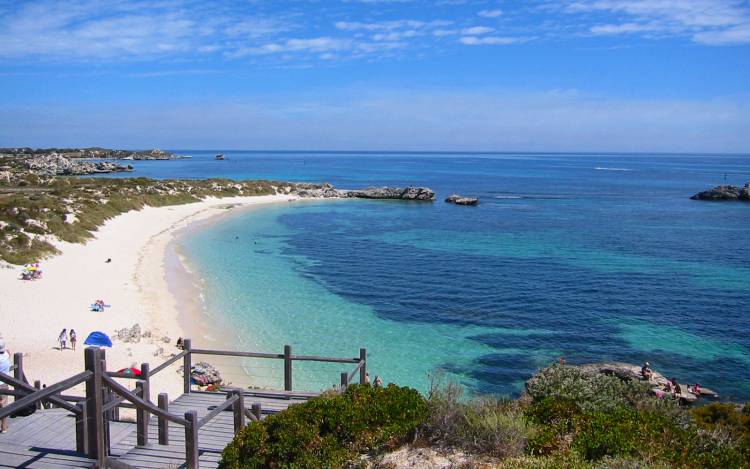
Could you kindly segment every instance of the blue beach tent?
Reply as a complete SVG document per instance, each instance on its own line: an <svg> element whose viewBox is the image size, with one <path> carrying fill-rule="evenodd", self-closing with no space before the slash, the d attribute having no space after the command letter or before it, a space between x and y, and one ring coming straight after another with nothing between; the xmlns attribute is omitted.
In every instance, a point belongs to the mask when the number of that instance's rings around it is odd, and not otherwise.
<svg viewBox="0 0 750 469"><path fill-rule="evenodd" d="M90 333L84 342L85 345L96 346L102 347L100 346L112 347L112 342L110 338L106 334L102 332L97 331Z"/></svg>

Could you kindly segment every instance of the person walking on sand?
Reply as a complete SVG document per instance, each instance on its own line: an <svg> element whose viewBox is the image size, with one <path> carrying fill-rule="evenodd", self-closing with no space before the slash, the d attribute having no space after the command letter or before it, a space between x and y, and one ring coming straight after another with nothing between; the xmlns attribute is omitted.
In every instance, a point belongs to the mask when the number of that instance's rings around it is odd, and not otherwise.
<svg viewBox="0 0 750 469"><path fill-rule="evenodd" d="M67 335L67 329L64 328L61 332L58 338L59 344L59 348L62 352L66 347Z"/></svg>
<svg viewBox="0 0 750 469"><path fill-rule="evenodd" d="M4 339L0 336L0 374L10 375L11 362L10 357L11 356L10 351L6 349ZM8 429L8 419L7 417L0 420L0 433L6 433ZM0 395L0 408L6 406L8 399L6 395ZM8 390L8 385L4 383L0 383L0 389L4 390Z"/></svg>
<svg viewBox="0 0 750 469"><path fill-rule="evenodd" d="M77 336L75 330L71 328L69 335L69 339L71 346L72 350L75 351L76 349Z"/></svg>

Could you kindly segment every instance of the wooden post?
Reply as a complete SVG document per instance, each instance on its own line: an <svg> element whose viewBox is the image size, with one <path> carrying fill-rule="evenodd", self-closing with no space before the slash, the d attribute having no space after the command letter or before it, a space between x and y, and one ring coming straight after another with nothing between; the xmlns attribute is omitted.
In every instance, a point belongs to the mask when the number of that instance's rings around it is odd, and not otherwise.
<svg viewBox="0 0 750 469"><path fill-rule="evenodd" d="M367 352L365 348L360 348L360 360L362 363L359 374L359 383L364 385L366 381L367 369Z"/></svg>
<svg viewBox="0 0 750 469"><path fill-rule="evenodd" d="M140 368L141 372L141 380L144 381L144 392L145 394L141 397L146 401L150 402L150 365L147 363L142 363Z"/></svg>
<svg viewBox="0 0 750 469"><path fill-rule="evenodd" d="M234 430L235 436L245 425L244 414L245 410L244 403L244 392L240 389L236 389L227 395L227 399L235 395L239 398L234 404Z"/></svg>
<svg viewBox="0 0 750 469"><path fill-rule="evenodd" d="M290 345L284 345L284 387L285 391L292 391L293 387L292 376L292 362L291 358L292 350Z"/></svg>
<svg viewBox="0 0 750 469"><path fill-rule="evenodd" d="M187 469L198 469L199 452L198 439L198 419L196 411L190 411L185 413L185 419L189 422L185 429L186 468Z"/></svg>
<svg viewBox="0 0 750 469"><path fill-rule="evenodd" d="M76 451L81 453L88 454L88 442L87 435L88 437L87 424L88 426L87 417L87 407L84 401L77 404L81 414L76 416Z"/></svg>
<svg viewBox="0 0 750 469"><path fill-rule="evenodd" d="M34 387L39 390L41 390L42 389L40 380L35 380L34 383ZM36 404L36 409L38 410L42 409L42 401L37 401Z"/></svg>
<svg viewBox="0 0 750 469"><path fill-rule="evenodd" d="M169 422L165 419L159 415L158 420L158 443L161 445L169 445L169 435L168 428ZM158 396L158 407L168 413L169 408L169 404L168 395L165 393L160 393Z"/></svg>
<svg viewBox="0 0 750 469"><path fill-rule="evenodd" d="M262 403L258 402L252 404L251 409L252 412L259 421L261 420L262 414L262 409L261 404Z"/></svg>
<svg viewBox="0 0 750 469"><path fill-rule="evenodd" d="M148 444L148 413L143 409L138 408L136 411L137 446L144 446ZM146 391L145 386L146 388L145 382L139 380L136 384L136 390L139 391L140 396L144 396Z"/></svg>
<svg viewBox="0 0 750 469"><path fill-rule="evenodd" d="M23 354L19 352L13 354L13 360L16 367L14 370L14 378L20 381L24 381L23 362ZM18 391L21 389L14 386L14 391ZM13 400L20 399L17 395Z"/></svg>
<svg viewBox="0 0 750 469"><path fill-rule="evenodd" d="M100 418L102 421L104 448L104 454L106 458L110 453L110 421L113 413L111 411L107 412L102 412ZM107 374L106 353L106 349L100 347L100 376ZM110 389L104 385L102 380L101 390L102 388L102 405L108 403L110 398L114 398Z"/></svg>
<svg viewBox="0 0 750 469"><path fill-rule="evenodd" d="M340 379L340 383L342 391L344 391L348 385L348 373L344 372L341 372Z"/></svg>
<svg viewBox="0 0 750 469"><path fill-rule="evenodd" d="M90 459L96 459L100 465L104 464L106 456L104 453L104 437L102 411L102 381L101 358L101 349L94 347L88 347L85 351L85 364L86 370L92 372L92 375L86 383L86 413L88 436L87 435L88 447L88 455Z"/></svg>
<svg viewBox="0 0 750 469"><path fill-rule="evenodd" d="M184 387L183 391L186 395L190 393L191 385L191 367L192 369L191 358L192 358L190 350L191 350L191 339L183 339L183 347L184 351L189 352L184 356L183 363L184 383Z"/></svg>

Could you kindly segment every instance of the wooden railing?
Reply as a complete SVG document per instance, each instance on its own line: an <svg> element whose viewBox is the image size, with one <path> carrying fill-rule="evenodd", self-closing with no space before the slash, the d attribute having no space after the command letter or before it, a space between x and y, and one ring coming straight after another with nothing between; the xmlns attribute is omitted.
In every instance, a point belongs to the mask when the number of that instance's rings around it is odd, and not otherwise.
<svg viewBox="0 0 750 469"><path fill-rule="evenodd" d="M24 373L22 353L14 354L13 377L0 373L0 382L10 385L14 389L0 390L0 394L15 396L15 402L0 409L0 418L9 416L31 405L39 406L48 405L59 407L72 412L76 418L76 449L97 461L98 467L125 468L129 466L110 457L109 422L118 418L120 407L136 410L136 441L139 446L149 444L148 427L151 414L157 418L159 445L169 445L168 422L184 427L185 437L186 469L198 469L198 430L223 412L232 408L235 434L243 428L246 420L257 421L261 419L263 410L259 402L252 403L250 409L245 408L246 397L307 398L317 394L293 390L293 361L356 364L352 372L341 372L340 389L344 390L359 375L360 384L366 382L366 349L360 349L359 358L341 358L292 354L292 348L287 345L281 354L214 350L192 348L191 339L185 339L183 350L151 370L149 364L143 363L138 374L107 371L105 349L90 347L84 351L85 371L53 385L42 387L38 381L31 387ZM244 390L233 388L221 388L220 392L226 393L226 400L199 420L196 411L190 411L181 416L169 412L169 399L166 393L159 393L156 405L150 401L151 377L182 360L185 394L204 391L193 391L191 383L192 359L193 355L225 356L283 360L284 391L260 390ZM60 393L82 383L86 384L85 397L69 396ZM130 391L115 379L136 379L135 390Z"/></svg>
<svg viewBox="0 0 750 469"><path fill-rule="evenodd" d="M352 364L356 364L355 369L349 373L340 373L340 386L343 391L354 379L359 372L359 383L366 383L367 369L366 365L367 357L366 349L361 347L359 357L352 358L330 357L307 355L293 355L291 345L285 345L282 353L277 354L269 353L212 350L192 348L191 339L184 339L183 344L183 350L181 354L183 358L183 392L187 394L191 392L192 386L190 370L192 369L192 355L226 356L242 358L254 358L278 360L283 360L284 384L284 391L293 392L293 362L297 361L304 362L318 362ZM175 360L176 356L170 360Z"/></svg>

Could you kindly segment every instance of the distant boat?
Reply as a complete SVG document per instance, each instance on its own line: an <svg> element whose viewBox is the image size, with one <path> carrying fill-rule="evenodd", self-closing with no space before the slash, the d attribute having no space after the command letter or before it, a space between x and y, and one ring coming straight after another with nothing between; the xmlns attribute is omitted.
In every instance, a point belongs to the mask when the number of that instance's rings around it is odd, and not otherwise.
<svg viewBox="0 0 750 469"><path fill-rule="evenodd" d="M215 156L215 160L225 160L225 158L224 154L218 154Z"/></svg>

